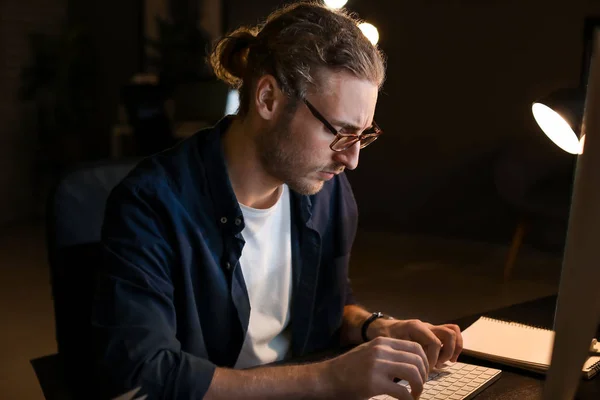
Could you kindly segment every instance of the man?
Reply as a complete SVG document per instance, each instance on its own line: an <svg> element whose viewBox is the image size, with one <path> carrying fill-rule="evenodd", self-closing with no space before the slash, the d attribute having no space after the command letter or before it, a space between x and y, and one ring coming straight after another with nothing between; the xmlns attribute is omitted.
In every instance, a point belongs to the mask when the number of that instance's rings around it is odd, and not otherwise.
<svg viewBox="0 0 600 400"><path fill-rule="evenodd" d="M144 160L113 192L108 201L103 230L103 245L106 258L99 279L93 318L98 378L116 394L139 386L151 398L180 399L260 399L329 398L362 399L385 393L400 399L418 398L430 369L457 358L462 348L460 330L454 325L434 326L416 320L404 321L383 318L356 305L347 278L349 256L357 225L357 208L344 170L357 168L359 152L382 133L373 120L378 91L384 79L384 64L380 52L364 37L351 17L314 3L298 3L274 12L260 29L241 28L219 42L210 59L218 76L241 90L239 115L225 118L214 128L201 132L172 149ZM309 364L264 366L342 345L359 345L352 350L333 359ZM394 382L394 377L409 380L411 393Z"/></svg>

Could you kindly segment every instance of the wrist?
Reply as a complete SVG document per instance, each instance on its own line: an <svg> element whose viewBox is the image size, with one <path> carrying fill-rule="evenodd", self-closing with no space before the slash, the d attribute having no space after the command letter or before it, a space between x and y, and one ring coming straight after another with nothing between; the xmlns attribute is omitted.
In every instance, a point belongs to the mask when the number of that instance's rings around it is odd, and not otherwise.
<svg viewBox="0 0 600 400"><path fill-rule="evenodd" d="M343 379L339 375L341 368L336 365L337 358L336 358L314 364L316 372L321 379L318 382L317 398L339 398L345 387Z"/></svg>
<svg viewBox="0 0 600 400"><path fill-rule="evenodd" d="M389 337L389 329L388 329L390 321L390 317L382 317L384 318L379 318L370 323L366 331L367 339L372 340L381 336L385 337Z"/></svg>

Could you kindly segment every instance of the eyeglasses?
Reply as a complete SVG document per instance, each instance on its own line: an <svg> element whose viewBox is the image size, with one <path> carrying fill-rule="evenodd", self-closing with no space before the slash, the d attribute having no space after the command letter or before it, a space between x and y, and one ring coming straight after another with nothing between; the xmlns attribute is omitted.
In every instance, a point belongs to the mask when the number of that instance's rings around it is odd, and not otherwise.
<svg viewBox="0 0 600 400"><path fill-rule="evenodd" d="M338 152L343 151L353 146L356 142L360 141L360 148L362 149L375 141L383 132L375 122L374 120L372 126L361 133L353 134L342 133L336 130L314 106L308 101L308 100L302 99L314 117L324 124L324 125L335 137L330 146L331 150Z"/></svg>

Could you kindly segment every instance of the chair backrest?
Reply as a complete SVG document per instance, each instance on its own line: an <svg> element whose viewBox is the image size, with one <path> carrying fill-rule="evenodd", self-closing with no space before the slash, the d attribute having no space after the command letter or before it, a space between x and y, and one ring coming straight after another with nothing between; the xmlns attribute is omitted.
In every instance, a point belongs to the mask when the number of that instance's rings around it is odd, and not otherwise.
<svg viewBox="0 0 600 400"><path fill-rule="evenodd" d="M47 213L47 232L46 236L48 256L50 268L58 350L64 360L68 375L90 373L84 366L90 361L91 321L91 305L93 294L93 274L101 260L100 251L100 239L106 201L110 192L131 170L139 160L126 161L111 161L82 165L67 173L60 179L49 198ZM74 377L69 381L76 381L78 377Z"/></svg>

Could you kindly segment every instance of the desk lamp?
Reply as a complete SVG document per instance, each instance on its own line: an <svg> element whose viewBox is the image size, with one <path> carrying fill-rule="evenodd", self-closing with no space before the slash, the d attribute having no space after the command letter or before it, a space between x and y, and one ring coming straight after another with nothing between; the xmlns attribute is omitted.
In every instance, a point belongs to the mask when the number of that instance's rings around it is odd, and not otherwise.
<svg viewBox="0 0 600 400"><path fill-rule="evenodd" d="M588 351L598 325L600 314L600 292L598 282L600 278L600 30L594 29L591 35L591 59L585 96L576 90L564 90L536 103L532 107L535 119L550 139L566 151L577 155L577 159L569 220L554 323L555 338L551 363L544 387L543 400L560 400L573 399L582 375L581 370L588 355Z"/></svg>
<svg viewBox="0 0 600 400"><path fill-rule="evenodd" d="M565 151L572 154L581 154L584 140L580 139L582 116L583 118L583 107L585 99L585 90L581 88L566 88L557 90L548 96L536 101L532 106L532 112L537 123L548 137L558 146Z"/></svg>

